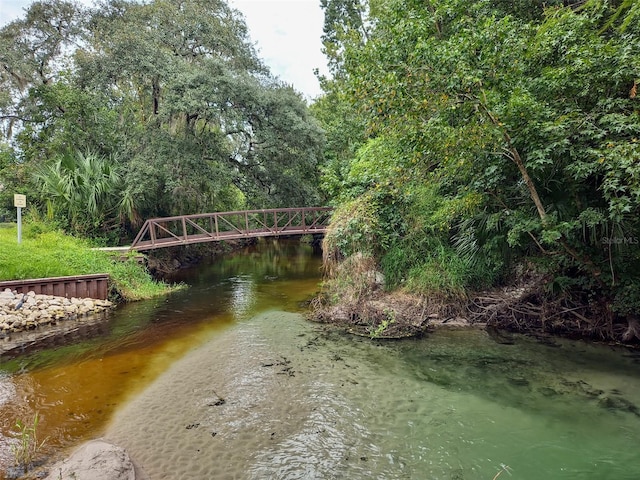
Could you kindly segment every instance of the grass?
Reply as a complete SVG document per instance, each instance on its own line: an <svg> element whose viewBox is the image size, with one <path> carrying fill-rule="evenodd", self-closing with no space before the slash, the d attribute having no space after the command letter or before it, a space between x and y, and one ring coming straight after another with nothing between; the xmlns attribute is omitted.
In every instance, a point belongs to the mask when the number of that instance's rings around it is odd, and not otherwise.
<svg viewBox="0 0 640 480"><path fill-rule="evenodd" d="M133 256L121 261L111 253L91 249L93 245L87 240L73 237L39 223L23 225L22 242L17 244L17 226L10 224L0 224L0 281L104 273L109 273L112 284L112 295L127 301L139 300L164 294L176 288L153 279L143 266L138 265Z"/></svg>
<svg viewBox="0 0 640 480"><path fill-rule="evenodd" d="M18 441L10 446L11 448L16 466L21 468L24 474L28 471L39 452L44 445L47 439L39 441L37 435L37 430L39 422L39 416L37 411L31 423L28 423L18 419L14 427L15 430L14 435Z"/></svg>

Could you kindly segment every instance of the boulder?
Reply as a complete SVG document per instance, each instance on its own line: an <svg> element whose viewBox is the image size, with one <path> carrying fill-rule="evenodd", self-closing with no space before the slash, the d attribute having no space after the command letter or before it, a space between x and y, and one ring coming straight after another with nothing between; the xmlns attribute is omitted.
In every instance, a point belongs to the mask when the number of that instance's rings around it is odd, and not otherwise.
<svg viewBox="0 0 640 480"><path fill-rule="evenodd" d="M68 458L52 466L45 480L143 480L147 478L137 469L126 451L122 448L102 440L94 440L84 444L79 448Z"/></svg>

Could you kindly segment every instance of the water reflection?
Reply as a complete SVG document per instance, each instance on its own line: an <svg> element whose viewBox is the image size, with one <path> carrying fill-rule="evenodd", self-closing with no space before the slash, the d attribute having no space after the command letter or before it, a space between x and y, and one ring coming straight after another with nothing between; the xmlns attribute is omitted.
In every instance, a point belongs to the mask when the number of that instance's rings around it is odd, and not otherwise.
<svg viewBox="0 0 640 480"><path fill-rule="evenodd" d="M0 373L0 409L11 402L16 402L16 389L14 384L10 375ZM9 450L0 448L0 466L5 465L9 465L12 459ZM0 445L9 445L12 440L4 435L3 433L0 433Z"/></svg>
<svg viewBox="0 0 640 480"><path fill-rule="evenodd" d="M243 276L233 277L228 280L231 285L230 298L231 296L231 309L236 319L240 320L245 318L255 304L255 287L253 279L249 276Z"/></svg>
<svg viewBox="0 0 640 480"><path fill-rule="evenodd" d="M5 404L12 400L15 395L15 388L11 380L10 375L4 374L0 374L0 406Z"/></svg>
<svg viewBox="0 0 640 480"><path fill-rule="evenodd" d="M116 409L152 382L172 363L216 333L251 315L252 311L269 308L283 299L295 310L301 300L313 293L319 278L320 257L312 255L309 246L294 242L266 242L256 247L216 259L214 263L182 273L190 288L153 300L122 305L105 319L88 319L86 325L64 335L51 335L49 343L26 350L31 341L22 336L18 355L0 355L0 480L11 459L9 444L10 431L17 419L30 419L37 410L41 419L39 431L42 437L49 437L43 453L52 454L67 446L99 433ZM282 276L294 279L298 286L277 297L271 294Z"/></svg>
<svg viewBox="0 0 640 480"><path fill-rule="evenodd" d="M53 349L76 342L80 342L88 338L94 338L108 335L109 329L108 313L100 313L73 320L71 324L66 322L41 326L37 331L31 330L21 332L5 334L0 338L0 358L4 361L12 358L23 357L37 351L48 349Z"/></svg>

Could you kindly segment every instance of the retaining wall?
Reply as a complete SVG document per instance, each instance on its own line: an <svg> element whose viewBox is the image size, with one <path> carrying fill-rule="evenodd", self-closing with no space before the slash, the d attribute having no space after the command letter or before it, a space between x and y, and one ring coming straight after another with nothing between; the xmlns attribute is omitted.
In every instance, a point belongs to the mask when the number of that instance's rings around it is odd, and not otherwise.
<svg viewBox="0 0 640 480"><path fill-rule="evenodd" d="M109 274L92 274L87 275L33 279L6 281L0 282L0 291L8 288L19 293L26 293L33 290L36 294L49 295L71 298L91 298L95 299L106 300L108 296L108 292Z"/></svg>

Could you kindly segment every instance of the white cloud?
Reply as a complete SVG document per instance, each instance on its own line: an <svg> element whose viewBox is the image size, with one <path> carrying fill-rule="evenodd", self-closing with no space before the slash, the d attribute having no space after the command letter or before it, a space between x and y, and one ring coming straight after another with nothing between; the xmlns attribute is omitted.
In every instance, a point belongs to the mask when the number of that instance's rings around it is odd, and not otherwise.
<svg viewBox="0 0 640 480"><path fill-rule="evenodd" d="M317 67L323 74L327 71L325 58L321 51L321 38L323 26L323 15L319 0L230 0L230 5L244 13L252 41L256 43L259 55L278 77L290 84L310 98L314 98L321 93L319 84L313 72Z"/></svg>
<svg viewBox="0 0 640 480"><path fill-rule="evenodd" d="M0 0L0 25L3 26L12 21L24 15L24 9L28 7L31 2L26 0Z"/></svg>
<svg viewBox="0 0 640 480"><path fill-rule="evenodd" d="M26 11L35 0L0 0L0 26L3 26L20 17L24 17ZM71 0L84 5L92 5L96 2L92 0Z"/></svg>
<svg viewBox="0 0 640 480"><path fill-rule="evenodd" d="M321 51L321 39L323 24L323 13L320 7L320 0L228 0L229 4L244 14L251 39L256 45L259 55L271 69L272 73L291 85L311 100L321 93L319 84L312 71L317 68L323 73L327 71L325 58ZM0 0L0 26L24 15L24 9L29 6L31 0ZM83 0L79 2L89 5L94 3L90 0Z"/></svg>

